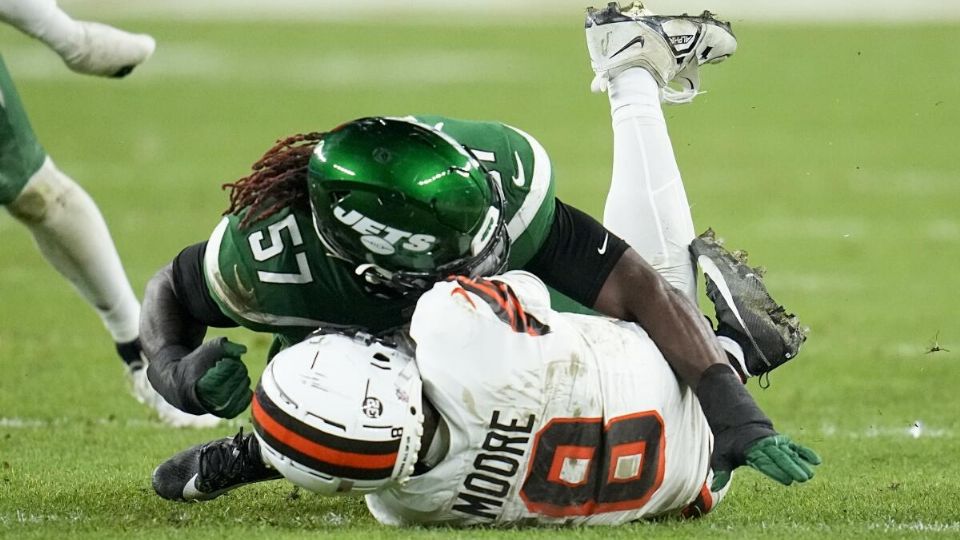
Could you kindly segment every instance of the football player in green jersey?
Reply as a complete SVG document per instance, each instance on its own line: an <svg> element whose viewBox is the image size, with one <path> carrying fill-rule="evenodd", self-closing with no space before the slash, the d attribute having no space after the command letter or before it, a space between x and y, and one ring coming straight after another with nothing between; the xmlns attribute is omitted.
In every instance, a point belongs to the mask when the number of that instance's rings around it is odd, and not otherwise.
<svg viewBox="0 0 960 540"><path fill-rule="evenodd" d="M328 132L299 135L283 140L263 156L250 175L232 184L231 205L207 242L187 247L148 283L141 328L152 383L172 403L190 412L235 417L250 403L249 377L240 357L246 349L223 338L203 341L208 327L238 326L279 335L282 344L291 344L316 328L359 327L379 333L404 324L420 293L448 275L486 276L508 269L529 270L559 292L605 315L641 324L682 380L719 408L707 413L720 433L717 444L736 444L761 421L736 414L738 405L749 400L717 339L690 295L692 224L678 174L663 179L671 198L637 197L636 214L672 213L645 234L658 236L672 251L662 270L680 263L686 284L671 285L644 257L657 261L659 254L641 254L590 217L555 198L549 155L535 139L518 129L495 122L470 122L440 117L374 118L351 121ZM609 87L615 122L615 172L623 155L644 155L643 124L659 145L649 159L625 172L632 177L674 161L657 101L663 87L683 71L686 77L702 62L723 60L737 46L728 25L707 17L656 17L611 8L588 18L588 45L603 40L591 38L591 27L608 36L607 43L590 54L619 56L615 62L593 61L604 90ZM759 303L741 303L736 296L727 303L717 302L720 319L734 322L733 337L775 335L775 341L728 339L726 345L757 376L794 356L800 343L796 332L776 333L791 321L776 319ZM736 266L709 242L697 255L714 263L732 293L742 290ZM660 117L644 120L638 111L650 111L650 99ZM617 49L608 46L611 36L624 43Z"/></svg>
<svg viewBox="0 0 960 540"><path fill-rule="evenodd" d="M154 408L165 422L178 426L211 426L219 419L186 414L170 405L149 385L138 339L140 306L131 288L101 213L89 195L73 180L58 169L37 140L5 64L0 57L0 203L30 231L43 255L59 273L69 280L96 311L114 340L132 383L134 396L140 401ZM54 0L1 0L0 20L43 42L60 55L67 66L78 73L110 77L123 77L148 58L154 50L154 39L147 35L131 34L100 23L74 20L59 8Z"/></svg>

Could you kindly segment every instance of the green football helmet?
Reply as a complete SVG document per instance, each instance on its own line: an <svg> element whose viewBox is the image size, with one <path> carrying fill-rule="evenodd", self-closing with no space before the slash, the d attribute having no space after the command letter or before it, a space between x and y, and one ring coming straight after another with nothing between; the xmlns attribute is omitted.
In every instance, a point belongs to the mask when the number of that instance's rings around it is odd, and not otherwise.
<svg viewBox="0 0 960 540"><path fill-rule="evenodd" d="M421 292L450 275L492 275L502 270L507 261L510 246L504 218L504 199L499 184L469 151L448 135L412 120L375 117L356 120L342 125L324 135L317 145L308 165L308 189L316 232L331 254L355 265L355 272L373 286L384 286L404 294Z"/></svg>

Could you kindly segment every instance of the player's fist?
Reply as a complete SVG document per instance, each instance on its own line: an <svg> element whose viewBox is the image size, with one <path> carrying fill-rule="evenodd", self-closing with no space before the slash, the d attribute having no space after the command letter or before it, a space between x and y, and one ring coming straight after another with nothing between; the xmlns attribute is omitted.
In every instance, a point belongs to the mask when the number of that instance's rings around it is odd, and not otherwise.
<svg viewBox="0 0 960 540"><path fill-rule="evenodd" d="M197 368L195 371L199 376L193 386L197 399L207 412L223 418L233 418L243 412L249 404L252 398L249 375L241 357L246 351L246 347L221 337L204 343L184 358L181 362L188 362Z"/></svg>
<svg viewBox="0 0 960 540"><path fill-rule="evenodd" d="M107 25L95 22L77 21L78 29L74 38L65 41L54 46L67 66L72 70L79 73L109 77L123 77L130 73L135 67L148 59L155 49L155 41L151 36L144 34L132 34Z"/></svg>

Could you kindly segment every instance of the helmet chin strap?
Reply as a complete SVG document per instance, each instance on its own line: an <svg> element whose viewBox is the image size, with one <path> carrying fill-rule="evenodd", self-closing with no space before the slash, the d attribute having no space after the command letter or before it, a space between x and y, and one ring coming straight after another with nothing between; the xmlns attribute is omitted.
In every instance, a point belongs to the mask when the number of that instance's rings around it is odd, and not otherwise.
<svg viewBox="0 0 960 540"><path fill-rule="evenodd" d="M378 285L388 284L392 278L393 274L385 269L377 265L368 263L358 265L355 269L355 274L363 277L369 282Z"/></svg>
<svg viewBox="0 0 960 540"><path fill-rule="evenodd" d="M406 295L412 292L423 292L420 288L407 285L394 279L395 274L378 265L366 263L358 265L355 269L355 274L363 278L370 292L388 298Z"/></svg>

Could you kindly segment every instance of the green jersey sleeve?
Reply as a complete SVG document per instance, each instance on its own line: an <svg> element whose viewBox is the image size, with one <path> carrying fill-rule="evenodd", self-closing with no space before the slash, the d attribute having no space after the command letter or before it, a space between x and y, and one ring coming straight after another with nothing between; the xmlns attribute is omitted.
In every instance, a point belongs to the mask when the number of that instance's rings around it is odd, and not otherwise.
<svg viewBox="0 0 960 540"><path fill-rule="evenodd" d="M437 116L419 116L414 119L447 133L470 150L488 169L502 187L506 201L505 216L511 243L511 251L508 269L521 269L534 255L546 239L553 221L555 204L555 188L551 161L545 149L534 137L518 129L498 122L466 121Z"/></svg>
<svg viewBox="0 0 960 540"><path fill-rule="evenodd" d="M403 324L405 311L413 302L412 298L384 299L371 294L353 275L350 266L326 252L313 230L309 212L288 209L243 229L239 228L240 216L230 215L222 219L213 232L208 242L203 267L209 292L224 313L239 324L252 330L279 333L294 341L319 327L352 326L378 331Z"/></svg>

